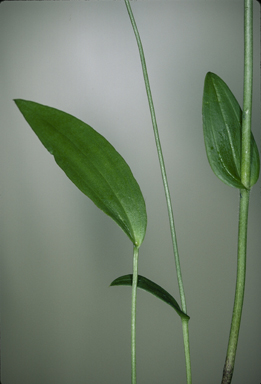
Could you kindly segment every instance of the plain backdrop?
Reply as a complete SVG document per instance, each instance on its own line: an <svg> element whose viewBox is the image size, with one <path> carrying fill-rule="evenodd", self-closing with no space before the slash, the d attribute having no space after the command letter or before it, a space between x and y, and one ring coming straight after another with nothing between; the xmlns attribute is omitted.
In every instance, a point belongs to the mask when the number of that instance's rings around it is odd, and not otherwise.
<svg viewBox="0 0 261 384"><path fill-rule="evenodd" d="M115 278L132 272L132 244L122 230L71 183L33 133L13 102L16 97L31 100L63 110L86 122L109 140L129 164L142 190L147 205L148 225L145 240L140 250L139 272L164 287L179 301L179 297L166 206L137 46L123 1L49 2L5 2L0 5L0 141L1 169L0 202L1 209L0 272L2 361L2 383L7 384L105 384L130 383L130 327L131 289L127 287L108 287ZM144 47L171 192L190 323L193 384L220 383L225 358L235 289L239 192L216 179L207 162L203 139L201 110L204 78L208 70L217 74L229 85L242 107L243 91L243 1L143 1L131 2ZM139 291L137 307L137 377L140 384L185 384L185 370L181 322L172 308L143 291ZM259 181L252 191L250 204L247 273L244 309L233 383L238 384L259 384L261 380L261 312L260 308L261 272L261 190ZM260 95L259 91L260 23L260 7L256 0L254 6L254 73L253 132L260 150Z"/></svg>

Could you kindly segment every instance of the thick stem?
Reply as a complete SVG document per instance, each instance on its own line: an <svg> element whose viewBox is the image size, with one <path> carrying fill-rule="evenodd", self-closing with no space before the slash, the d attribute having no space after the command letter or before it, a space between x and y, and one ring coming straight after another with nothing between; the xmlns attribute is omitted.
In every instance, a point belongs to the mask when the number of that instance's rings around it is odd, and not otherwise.
<svg viewBox="0 0 261 384"><path fill-rule="evenodd" d="M141 62L145 84L148 100L153 128L157 151L160 165L166 200L169 218L170 226L176 269L181 301L181 305L183 312L187 313L185 294L182 277L181 270L175 227L174 222L174 218L170 194L168 184L166 170L159 135L157 124L155 111L151 92L147 69L144 53L140 37L136 24L129 1L125 0L125 2L130 19L137 42L138 47L140 55ZM186 335L183 334L184 341L186 340L185 350L186 360L187 384L191 384L191 373L188 331L188 323L185 328L187 328ZM184 325L183 327L183 333L184 331Z"/></svg>
<svg viewBox="0 0 261 384"><path fill-rule="evenodd" d="M134 246L133 263L133 270L132 291L132 302L131 323L131 347L132 373L131 378L132 376L132 384L136 384L136 311L137 293L138 271L138 259L139 251L138 247Z"/></svg>
<svg viewBox="0 0 261 384"><path fill-rule="evenodd" d="M238 242L238 259L237 274L236 289L233 312L228 346L226 359L223 374L222 384L227 384L231 383L234 367L239 334L243 304L245 284L246 264L247 233L248 213L249 203L249 199L250 191L243 188L240 192L240 212L239 219Z"/></svg>
<svg viewBox="0 0 261 384"><path fill-rule="evenodd" d="M248 212L250 189L250 170L251 148L251 125L252 103L253 66L253 0L245 0L244 17L244 96L243 107L242 130L242 148L241 171L241 180L246 188L240 191L240 209L239 220L238 243L238 260L236 290L233 313L227 353L223 374L222 384L231 384L234 367L239 334L244 295L245 284L246 262L247 234Z"/></svg>
<svg viewBox="0 0 261 384"><path fill-rule="evenodd" d="M191 363L190 354L189 334L189 328L188 324L189 320L185 319L182 319L183 338L184 346L185 357L186 367L186 371L187 383L192 383Z"/></svg>
<svg viewBox="0 0 261 384"><path fill-rule="evenodd" d="M242 150L241 173L241 180L244 186L248 189L250 184L250 168L251 146L251 124L252 110L253 66L253 0L245 0L244 17L244 96L243 105L242 128Z"/></svg>

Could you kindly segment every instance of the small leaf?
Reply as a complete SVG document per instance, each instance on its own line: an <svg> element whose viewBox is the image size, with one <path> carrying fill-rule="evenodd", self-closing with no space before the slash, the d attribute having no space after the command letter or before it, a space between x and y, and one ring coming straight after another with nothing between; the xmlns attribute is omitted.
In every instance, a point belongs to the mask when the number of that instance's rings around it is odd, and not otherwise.
<svg viewBox="0 0 261 384"><path fill-rule="evenodd" d="M242 127L242 111L236 99L231 91L224 81L216 75L209 72L206 76L204 85L203 104L202 112L203 114L203 128L206 151L209 163L216 176L228 185L238 188L246 188L241 182L241 149ZM260 163L258 150L253 136L251 133L251 177L250 186L252 187L256 182L259 176L259 171Z"/></svg>
<svg viewBox="0 0 261 384"><path fill-rule="evenodd" d="M126 162L108 141L91 127L73 116L59 110L30 101L18 99L14 100L20 111L47 150L54 156L55 160L72 182L102 210L118 224L136 246L140 246L145 236L147 219L145 203L139 186Z"/></svg>
<svg viewBox="0 0 261 384"><path fill-rule="evenodd" d="M186 319L188 320L190 317L182 311L179 305L175 299L165 290L160 286L148 279L140 275L138 275L138 287L152 294L160 299L175 309L175 310L181 318ZM130 275L125 275L118 278L114 280L111 284L111 286L116 286L121 285L132 286L132 274L128 274Z"/></svg>

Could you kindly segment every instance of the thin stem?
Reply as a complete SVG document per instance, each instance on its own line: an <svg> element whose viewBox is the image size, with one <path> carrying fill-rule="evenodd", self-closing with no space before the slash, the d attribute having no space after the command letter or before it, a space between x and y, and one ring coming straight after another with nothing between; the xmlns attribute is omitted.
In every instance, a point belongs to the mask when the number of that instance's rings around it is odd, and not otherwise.
<svg viewBox="0 0 261 384"><path fill-rule="evenodd" d="M132 302L131 323L131 351L132 351L131 355L132 365L131 363L132 371L132 376L131 374L132 380L132 384L136 384L136 313L137 293L138 271L138 261L139 251L138 247L134 246L133 263L133 270L132 291Z"/></svg>
<svg viewBox="0 0 261 384"><path fill-rule="evenodd" d="M164 187L166 197L169 216L174 251L176 264L177 273L181 299L182 310L186 313L186 303L184 290L179 257L178 250L176 234L175 229L173 212L167 178L163 155L158 131L156 118L150 86L144 54L139 34L134 18L130 5L128 0L125 0L125 2L131 21L137 41L140 54L147 95L150 109L155 139L160 165Z"/></svg>
<svg viewBox="0 0 261 384"><path fill-rule="evenodd" d="M245 0L244 19L244 95L243 108L242 131L242 148L241 171L241 179L246 188L240 191L240 210L239 219L238 242L238 256L237 277L235 298L227 354L223 374L222 384L231 384L234 367L239 334L244 295L245 284L246 264L247 234L248 212L249 205L250 185L251 133L252 96L253 72L253 0Z"/></svg>
<svg viewBox="0 0 261 384"><path fill-rule="evenodd" d="M169 218L172 241L178 282L180 294L182 311L187 312L185 295L181 270L175 227L174 222L174 218L170 194L168 184L166 171L159 135L157 124L155 111L150 87L146 63L143 49L139 33L136 24L129 1L125 0L125 2L130 19L137 42L138 47L140 55L141 62L145 84L148 100L153 128L156 145L161 171L164 188L166 199ZM189 352L188 324L186 324L186 334L184 337L184 326L183 329L183 338L186 343L185 351L186 357L187 383L191 383L191 377L190 356L186 356ZM189 366L187 365L189 362Z"/></svg>
<svg viewBox="0 0 261 384"><path fill-rule="evenodd" d="M239 220L238 243L238 257L237 276L236 289L232 319L228 346L226 358L223 373L222 384L229 384L231 383L234 367L239 334L242 310L243 304L245 284L246 264L247 233L248 213L249 203L249 199L250 191L243 188L240 192L240 213Z"/></svg>

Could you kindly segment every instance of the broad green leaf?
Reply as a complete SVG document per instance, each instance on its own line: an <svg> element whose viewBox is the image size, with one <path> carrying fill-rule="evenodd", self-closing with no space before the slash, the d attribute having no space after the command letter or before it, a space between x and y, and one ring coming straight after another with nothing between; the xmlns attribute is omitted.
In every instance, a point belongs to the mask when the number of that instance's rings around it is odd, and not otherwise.
<svg viewBox="0 0 261 384"><path fill-rule="evenodd" d="M206 151L209 163L216 176L228 185L238 188L245 188L241 181L241 149L242 127L242 111L236 99L230 89L222 79L209 71L206 76L204 85L203 104L203 128ZM258 179L260 163L258 150L253 136L251 133L251 177L250 186L252 187Z"/></svg>
<svg viewBox="0 0 261 384"><path fill-rule="evenodd" d="M182 311L179 305L175 299L165 290L160 286L148 279L143 276L139 275L138 276L138 287L152 294L160 299L172 307L177 312L180 317L185 319L189 319L190 317ZM118 278L114 280L111 284L111 286L120 286L118 285L132 286L132 274L128 274L130 275L125 275Z"/></svg>
<svg viewBox="0 0 261 384"><path fill-rule="evenodd" d="M72 182L102 210L114 220L123 230L135 245L139 247L144 239L146 228L147 219L145 203L139 186L126 162L107 140L87 124L71 115L56 109L30 101L18 99L14 101L26 120L47 150L54 156L55 160Z"/></svg>

